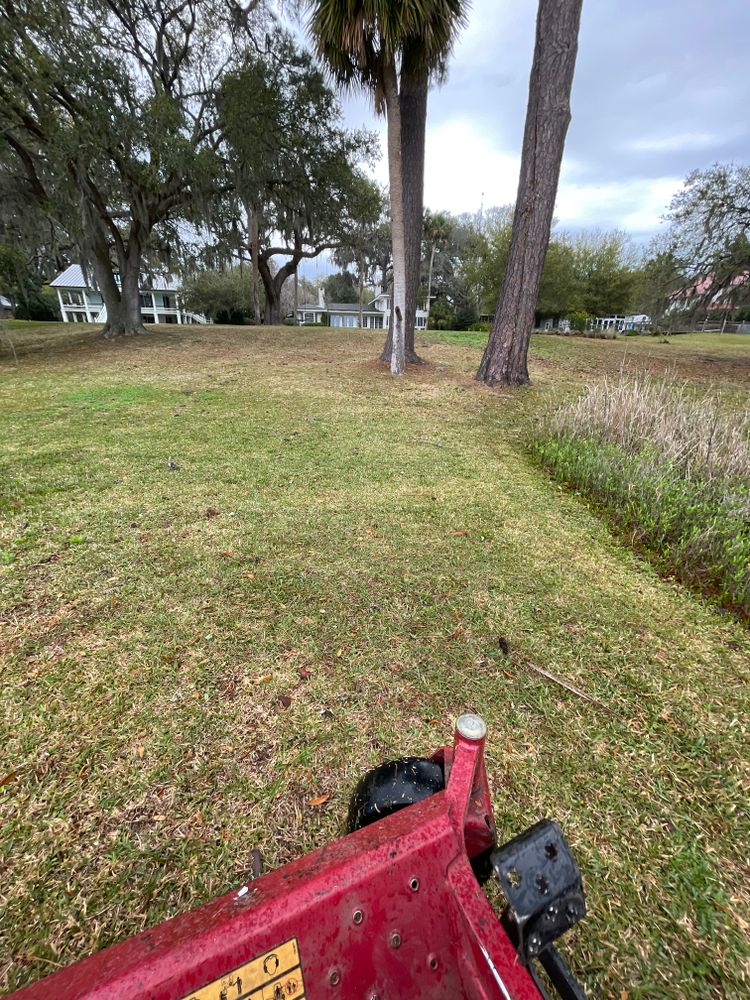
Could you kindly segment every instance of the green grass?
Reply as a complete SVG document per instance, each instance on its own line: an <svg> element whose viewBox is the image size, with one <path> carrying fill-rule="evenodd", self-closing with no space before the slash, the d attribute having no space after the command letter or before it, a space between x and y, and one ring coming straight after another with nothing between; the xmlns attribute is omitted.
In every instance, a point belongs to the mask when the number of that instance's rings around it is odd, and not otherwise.
<svg viewBox="0 0 750 1000"><path fill-rule="evenodd" d="M589 985L615 998L739 996L747 991L747 693L748 635L739 624L655 572L615 538L584 502L554 484L525 450L529 424L549 398L622 363L624 343L534 338L531 391L496 394L473 382L478 347L427 335L422 351L431 364L396 382L371 361L380 347L378 334L282 329L181 328L125 343L95 342L7 361L0 386L3 694L0 853L3 867L0 969L10 989L224 891L244 878L255 846L272 868L341 834L350 789L364 769L393 754L427 752L449 738L456 714L475 709L489 722L488 765L500 835L508 838L546 814L560 820L583 870L590 913L568 941L572 964ZM732 391L746 399L750 343L703 338L700 344L644 346L638 364L677 365L703 381L732 361ZM587 691L607 707L590 704L534 673L535 664ZM320 809L307 803L324 792L332 798Z"/></svg>

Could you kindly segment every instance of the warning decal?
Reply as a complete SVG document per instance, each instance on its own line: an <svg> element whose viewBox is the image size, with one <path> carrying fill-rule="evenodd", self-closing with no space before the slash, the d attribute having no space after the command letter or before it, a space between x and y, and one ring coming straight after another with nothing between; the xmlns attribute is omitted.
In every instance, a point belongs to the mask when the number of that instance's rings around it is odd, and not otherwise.
<svg viewBox="0 0 750 1000"><path fill-rule="evenodd" d="M293 938L276 948L242 965L187 996L182 1000L304 1000L304 985L297 940Z"/></svg>

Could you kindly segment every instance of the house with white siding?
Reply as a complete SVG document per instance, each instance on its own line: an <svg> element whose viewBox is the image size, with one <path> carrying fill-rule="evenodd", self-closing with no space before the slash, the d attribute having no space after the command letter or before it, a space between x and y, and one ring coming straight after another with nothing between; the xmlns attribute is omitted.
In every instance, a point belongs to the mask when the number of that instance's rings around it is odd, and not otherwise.
<svg viewBox="0 0 750 1000"><path fill-rule="evenodd" d="M105 323L107 318L106 306L100 293L93 285L93 276L88 279L80 264L71 264L50 283L57 293L62 318L64 322L93 323ZM173 324L206 323L205 317L185 310L180 299L180 282L175 276L152 276L142 275L139 291L143 322ZM115 280L119 283L119 275L115 273Z"/></svg>
<svg viewBox="0 0 750 1000"><path fill-rule="evenodd" d="M318 303L298 305L296 316L298 323L324 323L335 328L360 328L360 308L358 303L326 303L323 290L319 289ZM386 329L390 326L391 300L389 293L381 292L373 299L362 305L362 329ZM427 323L427 312L419 307L416 311L416 328L425 330Z"/></svg>

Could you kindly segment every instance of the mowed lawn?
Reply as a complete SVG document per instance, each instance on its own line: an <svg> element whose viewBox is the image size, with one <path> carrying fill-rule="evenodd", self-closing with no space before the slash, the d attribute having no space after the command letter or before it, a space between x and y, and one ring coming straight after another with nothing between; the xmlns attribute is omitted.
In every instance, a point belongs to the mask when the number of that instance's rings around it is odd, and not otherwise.
<svg viewBox="0 0 750 1000"><path fill-rule="evenodd" d="M726 386L730 405L747 405L750 394L750 338L706 336L608 341L534 337L531 391L488 392L471 379L480 355L470 338L428 336L420 348L429 365L396 382L372 360L381 346L375 334L312 329L164 328L134 342L57 345L54 331L28 355L17 329L18 367L5 350L0 378L2 655L0 807L0 984L11 989L221 893L247 878L255 846L272 869L342 833L350 790L363 770L392 755L428 753L449 739L460 711L478 711L488 720L488 766L500 835L507 839L545 815L560 820L583 871L590 915L566 940L565 951L587 985L605 997L738 997L748 993L748 632L739 623L656 573L610 532L585 501L560 489L527 455L528 428L541 406L624 363ZM594 704L537 674L536 665L591 695Z"/></svg>

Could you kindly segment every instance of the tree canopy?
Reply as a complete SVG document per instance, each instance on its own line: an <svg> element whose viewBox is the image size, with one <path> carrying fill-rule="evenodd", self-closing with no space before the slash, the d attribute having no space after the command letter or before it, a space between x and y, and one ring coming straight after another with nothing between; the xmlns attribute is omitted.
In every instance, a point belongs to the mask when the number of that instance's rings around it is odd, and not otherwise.
<svg viewBox="0 0 750 1000"><path fill-rule="evenodd" d="M4 169L20 179L24 193L61 224L92 268L108 309L107 331L112 335L142 331L138 289L140 271L152 260L161 263L173 256L180 235L175 220L199 214L213 189L220 169L214 91L233 54L232 42L239 24L226 0L83 0L52 4L39 0L0 0L0 156Z"/></svg>
<svg viewBox="0 0 750 1000"><path fill-rule="evenodd" d="M265 53L248 53L241 68L224 78L220 96L220 121L227 152L232 187L227 198L227 212L233 224L237 250L249 252L266 292L266 321L278 321L281 289L289 276L295 273L301 260L344 245L356 228L375 222L380 211L380 193L361 169L377 151L377 138L371 133L343 128L340 104L309 52L302 50L288 33L278 30L269 36ZM276 256L288 258L274 273L270 261Z"/></svg>

